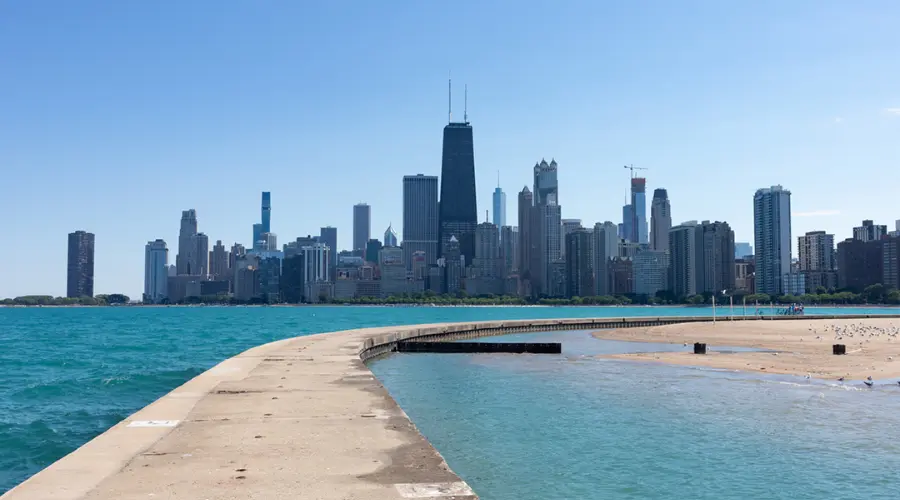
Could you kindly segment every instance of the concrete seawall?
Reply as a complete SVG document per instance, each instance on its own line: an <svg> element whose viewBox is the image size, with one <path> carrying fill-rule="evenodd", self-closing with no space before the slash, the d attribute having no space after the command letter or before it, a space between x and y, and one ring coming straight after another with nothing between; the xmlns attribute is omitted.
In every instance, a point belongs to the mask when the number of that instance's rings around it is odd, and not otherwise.
<svg viewBox="0 0 900 500"><path fill-rule="evenodd" d="M423 498L470 500L478 498L452 471L364 364L366 360L392 351L399 340L444 341L514 333L559 330L588 330L711 321L709 317L673 317L665 318L619 318L527 320L384 327L303 336L262 345L224 361L147 406L0 497L4 500L149 499L277 499L286 498L360 500ZM835 316L776 317L780 320L823 319ZM882 317L878 315L844 316L840 318Z"/></svg>

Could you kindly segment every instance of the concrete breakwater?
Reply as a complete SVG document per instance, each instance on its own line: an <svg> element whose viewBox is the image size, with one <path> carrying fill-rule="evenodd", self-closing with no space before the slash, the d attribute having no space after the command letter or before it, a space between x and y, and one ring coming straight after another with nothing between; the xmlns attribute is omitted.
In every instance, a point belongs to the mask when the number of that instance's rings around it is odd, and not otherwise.
<svg viewBox="0 0 900 500"><path fill-rule="evenodd" d="M482 337L510 333L557 330L586 330L708 321L708 317L530 320L374 328L298 337L256 347L216 365L108 430L4 495L2 499L291 498L360 498L377 499L426 498L477 499L469 487L454 474L366 367L363 360L390 352L398 340L437 341ZM808 317L778 319L816 319Z"/></svg>

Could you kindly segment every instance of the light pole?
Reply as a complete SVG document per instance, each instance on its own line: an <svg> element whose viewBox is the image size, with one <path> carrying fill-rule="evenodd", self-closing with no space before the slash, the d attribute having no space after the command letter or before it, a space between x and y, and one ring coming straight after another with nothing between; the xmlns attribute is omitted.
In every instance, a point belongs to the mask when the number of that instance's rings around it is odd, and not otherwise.
<svg viewBox="0 0 900 500"><path fill-rule="evenodd" d="M713 294L712 297L712 304L713 320L713 324L717 323L716 322L716 309L715 294Z"/></svg>

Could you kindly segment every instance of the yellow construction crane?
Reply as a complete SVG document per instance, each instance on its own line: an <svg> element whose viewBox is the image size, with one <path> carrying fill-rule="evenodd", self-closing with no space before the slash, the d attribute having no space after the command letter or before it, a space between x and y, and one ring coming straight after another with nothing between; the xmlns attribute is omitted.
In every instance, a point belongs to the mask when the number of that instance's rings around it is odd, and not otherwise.
<svg viewBox="0 0 900 500"><path fill-rule="evenodd" d="M629 164L631 165L625 165L624 168L632 170L631 171L631 178L635 178L634 171L635 170L649 170L648 168L638 167L634 167L633 164Z"/></svg>

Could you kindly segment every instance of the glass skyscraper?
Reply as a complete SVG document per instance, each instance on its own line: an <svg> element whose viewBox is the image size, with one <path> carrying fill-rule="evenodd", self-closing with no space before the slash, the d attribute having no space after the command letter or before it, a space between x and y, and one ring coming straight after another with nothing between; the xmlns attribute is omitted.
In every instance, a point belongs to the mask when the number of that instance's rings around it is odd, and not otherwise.
<svg viewBox="0 0 900 500"><path fill-rule="evenodd" d="M466 266L474 259L475 247L474 235L477 224L477 212L473 136L473 129L468 122L451 122L444 127L439 212L439 224L440 256L445 256L451 239L454 235L458 241L460 254L465 258Z"/></svg>
<svg viewBox="0 0 900 500"><path fill-rule="evenodd" d="M631 233L627 238L630 242L645 244L649 243L646 209L646 178L631 178L631 192L632 222Z"/></svg>
<svg viewBox="0 0 900 500"><path fill-rule="evenodd" d="M790 192L779 185L757 190L754 197L755 275L756 292L775 296L783 295L783 276L791 271L791 219Z"/></svg>
<svg viewBox="0 0 900 500"><path fill-rule="evenodd" d="M417 252L423 252L426 266L435 264L438 257L438 187L439 181L437 176L427 176L419 174L404 176L403 181L403 208L402 245L405 264L408 270L412 270L413 255Z"/></svg>

